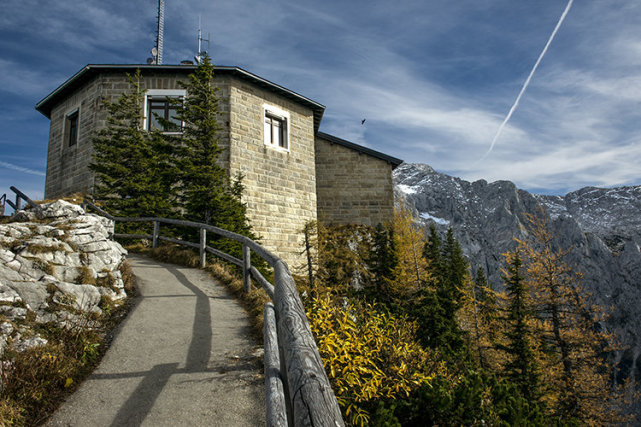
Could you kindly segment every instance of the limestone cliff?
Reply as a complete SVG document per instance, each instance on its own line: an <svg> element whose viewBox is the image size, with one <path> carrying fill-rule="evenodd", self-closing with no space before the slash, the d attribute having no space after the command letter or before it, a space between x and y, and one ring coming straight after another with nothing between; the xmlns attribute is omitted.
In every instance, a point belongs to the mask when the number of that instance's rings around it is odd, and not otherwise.
<svg viewBox="0 0 641 427"><path fill-rule="evenodd" d="M123 280L120 269L126 252L118 243L108 240L113 230L113 223L105 218L87 213L80 207L64 201L58 201L42 206L43 212L19 211L10 223L0 224L0 356L8 344L19 350L46 343L45 339L32 331L31 325L55 322L64 327L72 327L81 323L91 328L91 320L100 316L105 303L121 300L126 297Z"/></svg>
<svg viewBox="0 0 641 427"><path fill-rule="evenodd" d="M494 287L501 287L500 270L503 259L501 255L515 246L514 238L524 238L527 234L527 213L533 214L544 206L560 246L571 249L568 261L584 274L583 284L601 306L613 308L606 326L618 332L627 348L615 356L624 375L639 379L641 372L641 254L641 186L604 189L589 187L561 196L548 196L534 195L519 189L510 181L487 182L483 180L469 182L434 171L431 167L421 164L403 164L394 171L396 199L405 203L426 226L432 221L441 232L451 226L474 270L483 267Z"/></svg>

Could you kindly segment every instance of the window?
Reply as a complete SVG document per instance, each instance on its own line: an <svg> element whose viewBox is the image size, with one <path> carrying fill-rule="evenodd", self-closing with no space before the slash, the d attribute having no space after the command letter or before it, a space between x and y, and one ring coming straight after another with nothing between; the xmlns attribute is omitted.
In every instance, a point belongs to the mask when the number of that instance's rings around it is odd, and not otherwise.
<svg viewBox="0 0 641 427"><path fill-rule="evenodd" d="M76 145L78 141L79 114L79 110L77 109L66 115L65 120L65 141L69 147Z"/></svg>
<svg viewBox="0 0 641 427"><path fill-rule="evenodd" d="M265 145L285 150L289 150L289 131L288 127L289 115L288 113L274 107L269 106L265 106L264 123L264 141Z"/></svg>
<svg viewBox="0 0 641 427"><path fill-rule="evenodd" d="M177 118L177 114L180 107L179 103L170 101L170 99L175 100L182 100L186 94L185 90L148 90L146 96L145 108L144 109L145 123L144 127L146 130L159 129L167 133L180 133L182 130L182 122ZM168 121L170 125L165 128L161 123L163 119Z"/></svg>

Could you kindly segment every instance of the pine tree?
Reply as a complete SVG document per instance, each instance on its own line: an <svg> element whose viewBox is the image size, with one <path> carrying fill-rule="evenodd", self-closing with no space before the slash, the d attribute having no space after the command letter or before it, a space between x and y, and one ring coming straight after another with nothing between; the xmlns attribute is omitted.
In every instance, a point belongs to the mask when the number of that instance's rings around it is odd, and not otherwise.
<svg viewBox="0 0 641 427"><path fill-rule="evenodd" d="M506 329L505 336L507 344L501 348L507 353L509 359L505 368L505 373L518 387L522 396L530 401L538 401L540 396L539 389L539 376L538 369L533 341L531 304L522 269L522 261L519 251L506 253L507 268L503 277L509 300L508 312L506 318Z"/></svg>
<svg viewBox="0 0 641 427"><path fill-rule="evenodd" d="M384 304L389 305L392 301L392 297L388 289L388 283L393 277L393 273L398 264L398 259L395 248L394 241L394 233L393 228L388 228L379 223L373 231L372 247L368 261L368 267L372 274L371 285L364 290L368 297L375 299Z"/></svg>
<svg viewBox="0 0 641 427"><path fill-rule="evenodd" d="M232 181L227 172L218 162L222 150L219 144L219 135L222 129L219 123L219 89L214 86L214 68L209 57L205 56L187 82L182 84L187 93L183 104L178 111L178 117L184 125L178 151L178 164L180 168L180 198L185 211L185 217L191 220L205 223L254 238L246 213L246 205L241 201L243 175L237 174ZM240 246L236 243L214 238L214 246L232 252L237 256L240 252Z"/></svg>
<svg viewBox="0 0 641 427"><path fill-rule="evenodd" d="M144 100L144 94L140 86L141 75L139 69L134 76L129 76L130 90L124 93L114 102L105 100L104 104L108 111L107 126L99 131L93 139L94 156L89 168L96 173L95 196L111 214L119 216L171 216L174 203L172 188L174 184L174 171L172 161L172 149L157 130L149 132L143 129L142 107Z"/></svg>
<svg viewBox="0 0 641 427"><path fill-rule="evenodd" d="M424 344L434 348L438 348L452 359L464 360L468 358L464 337L465 333L459 324L458 314L463 304L464 294L462 290L466 288L470 281L465 258L451 228L448 231L446 240L443 245L433 225L430 229L429 238L424 246L423 253L427 259L432 275L431 286L420 290L413 312L421 324L420 336Z"/></svg>

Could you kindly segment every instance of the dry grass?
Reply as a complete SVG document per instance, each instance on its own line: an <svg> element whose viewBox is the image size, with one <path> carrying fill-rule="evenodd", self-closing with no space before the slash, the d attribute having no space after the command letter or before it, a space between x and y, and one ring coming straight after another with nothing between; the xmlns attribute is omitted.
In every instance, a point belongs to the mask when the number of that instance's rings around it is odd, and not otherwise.
<svg viewBox="0 0 641 427"><path fill-rule="evenodd" d="M83 321L74 327L66 329L53 323L45 324L35 324L34 316L28 316L27 320L33 331L50 341L46 345L33 348L21 353L10 349L5 352L0 360L0 374L4 388L0 394L0 425L30 426L43 424L64 399L75 390L97 365L106 350L108 342L107 338L125 316L131 305L128 301L117 304L106 300L100 303L106 315L99 319L88 313L84 313ZM100 320L100 328L89 328L96 320Z"/></svg>
<svg viewBox="0 0 641 427"><path fill-rule="evenodd" d="M92 270L86 266L82 266L78 268L78 275L76 278L75 282L80 285L83 284L92 285L96 285L96 277L92 274Z"/></svg>

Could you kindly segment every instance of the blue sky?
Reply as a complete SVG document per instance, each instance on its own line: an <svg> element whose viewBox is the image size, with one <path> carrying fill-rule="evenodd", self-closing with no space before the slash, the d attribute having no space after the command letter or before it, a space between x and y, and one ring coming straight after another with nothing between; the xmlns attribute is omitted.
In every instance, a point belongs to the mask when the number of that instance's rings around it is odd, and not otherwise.
<svg viewBox="0 0 641 427"><path fill-rule="evenodd" d="M392 2L353 0L334 1L166 0L164 64L172 64L194 57L199 14L205 34L210 33L209 53L217 65L237 65L327 106L321 130L411 162L427 163L437 170L469 180L512 180L522 189L558 195L585 186L641 185L641 31L641 2L630 0L576 0L542 61L518 107L490 154L482 159L567 4L566 0L399 0ZM70 1L66 0L1 0L0 40L0 196L12 184L38 199L43 195L49 121L34 109L35 104L87 63L144 63L154 45L157 0Z"/></svg>

